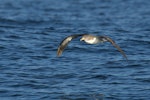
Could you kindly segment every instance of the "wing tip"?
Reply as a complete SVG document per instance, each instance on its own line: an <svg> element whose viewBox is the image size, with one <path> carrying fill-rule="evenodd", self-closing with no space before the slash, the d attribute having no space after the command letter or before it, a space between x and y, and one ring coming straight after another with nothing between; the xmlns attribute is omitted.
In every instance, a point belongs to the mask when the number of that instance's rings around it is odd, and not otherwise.
<svg viewBox="0 0 150 100"><path fill-rule="evenodd" d="M126 55L124 55L124 56L127 62L128 61L129 61Z"/></svg>
<svg viewBox="0 0 150 100"><path fill-rule="evenodd" d="M60 57L62 55L58 53L57 52L57 57Z"/></svg>
<svg viewBox="0 0 150 100"><path fill-rule="evenodd" d="M62 53L59 49L57 52L57 57L60 57Z"/></svg>

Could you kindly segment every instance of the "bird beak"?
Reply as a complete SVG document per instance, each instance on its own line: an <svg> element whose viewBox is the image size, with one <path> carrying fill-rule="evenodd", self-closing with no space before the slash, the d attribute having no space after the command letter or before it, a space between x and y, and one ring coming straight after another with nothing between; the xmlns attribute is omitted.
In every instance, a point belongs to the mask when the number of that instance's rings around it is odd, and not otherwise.
<svg viewBox="0 0 150 100"><path fill-rule="evenodd" d="M85 39L81 38L80 41L83 41Z"/></svg>

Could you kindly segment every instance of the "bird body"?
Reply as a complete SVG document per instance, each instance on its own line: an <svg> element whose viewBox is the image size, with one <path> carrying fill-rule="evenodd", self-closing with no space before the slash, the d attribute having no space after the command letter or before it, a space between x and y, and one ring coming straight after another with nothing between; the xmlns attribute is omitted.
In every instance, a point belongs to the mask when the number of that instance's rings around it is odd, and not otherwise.
<svg viewBox="0 0 150 100"><path fill-rule="evenodd" d="M97 38L91 35L84 35L80 40L80 41L84 41L89 44L97 44L99 41Z"/></svg>
<svg viewBox="0 0 150 100"><path fill-rule="evenodd" d="M72 35L65 38L60 44L57 51L57 56L60 56L65 48L72 39L82 36L80 40L81 41L83 41L87 43L88 44L96 44L104 42L110 42L114 47L118 49L118 50L126 59L127 61L127 59L126 55L123 51L115 42L116 41L113 41L110 37L106 36L96 36L88 34L75 34L77 35Z"/></svg>

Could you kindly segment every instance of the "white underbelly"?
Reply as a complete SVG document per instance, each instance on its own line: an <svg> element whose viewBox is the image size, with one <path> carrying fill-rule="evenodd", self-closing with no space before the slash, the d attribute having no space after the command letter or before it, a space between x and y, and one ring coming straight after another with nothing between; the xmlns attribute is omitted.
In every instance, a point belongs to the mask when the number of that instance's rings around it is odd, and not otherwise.
<svg viewBox="0 0 150 100"><path fill-rule="evenodd" d="M89 39L91 40L85 41L85 42L89 44L97 44L98 42L96 38L92 39Z"/></svg>

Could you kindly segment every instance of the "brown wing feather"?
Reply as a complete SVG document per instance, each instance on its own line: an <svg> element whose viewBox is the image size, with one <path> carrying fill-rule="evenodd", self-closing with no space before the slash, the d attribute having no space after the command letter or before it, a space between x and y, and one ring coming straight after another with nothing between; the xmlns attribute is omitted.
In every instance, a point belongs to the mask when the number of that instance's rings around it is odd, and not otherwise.
<svg viewBox="0 0 150 100"><path fill-rule="evenodd" d="M86 35L84 34L75 34L77 35L72 35L65 38L60 44L57 51L57 56L61 56L62 53L65 48L71 40L80 36Z"/></svg>
<svg viewBox="0 0 150 100"><path fill-rule="evenodd" d="M114 42L116 41L113 41L110 37L104 36L101 37L107 40L107 41L111 43L114 47L118 49L118 50L126 59L127 60L128 60L126 55L122 49Z"/></svg>

